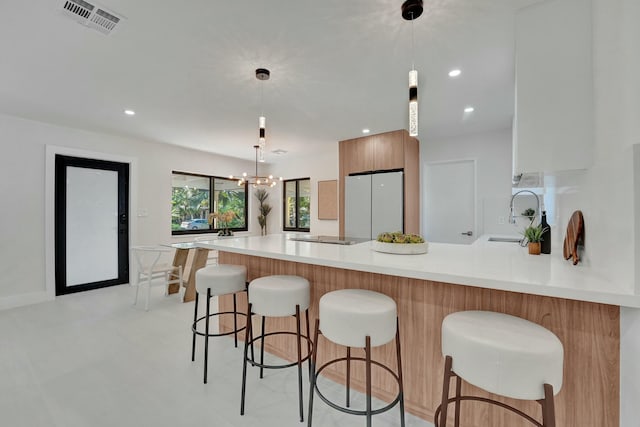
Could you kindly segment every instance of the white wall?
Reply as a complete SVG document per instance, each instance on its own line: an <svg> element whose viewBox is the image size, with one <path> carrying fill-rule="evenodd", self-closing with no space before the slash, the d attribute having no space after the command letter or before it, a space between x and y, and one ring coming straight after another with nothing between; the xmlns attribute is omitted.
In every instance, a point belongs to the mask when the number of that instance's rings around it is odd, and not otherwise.
<svg viewBox="0 0 640 427"><path fill-rule="evenodd" d="M137 206L136 210L131 212L130 222L132 233L130 239L132 244L153 244L192 239L192 237L171 237L170 224L171 170L226 176L252 169L254 163L161 144L47 124L0 114L0 145L2 152L0 159L0 169L2 176L0 183L1 212L0 235L0 309L48 299L45 290L45 145L78 149L120 157L132 159L134 165L131 194L137 199L132 201L132 206ZM249 215L250 231L259 232L258 222ZM147 217L136 217L141 210L149 212ZM254 200L250 200L250 213Z"/></svg>
<svg viewBox="0 0 640 427"><path fill-rule="evenodd" d="M582 209L584 216L588 262L613 282L623 283L637 292L640 277L636 275L636 264L640 261L637 244L640 240L635 200L640 197L640 188L634 187L635 178L640 172L640 162L634 163L634 145L640 143L640 63L640 50L637 45L640 38L640 3L636 0L593 0L593 29L595 149L593 167L581 173L561 174L555 195L559 201L558 217L561 231L566 227L568 216L573 210ZM622 308L621 313L621 427L637 427L640 414L637 403L640 399L640 324L640 310Z"/></svg>
<svg viewBox="0 0 640 427"><path fill-rule="evenodd" d="M337 236L339 232L338 220L319 220L317 216L318 212L317 204L318 200L318 181L337 180L339 171L338 142L328 143L326 151L310 153L306 156L299 156L292 158L284 157L276 163L271 166L272 173L277 176L283 176L288 179L303 178L309 177L311 181L311 216L310 233L314 235L326 235ZM278 186L271 191L270 197L277 201L272 212L275 227L271 225L270 233L281 233L283 225L282 210L282 187Z"/></svg>
<svg viewBox="0 0 640 427"><path fill-rule="evenodd" d="M508 224L499 224L499 216L508 219L511 190L512 158L511 146L512 142L511 128L497 131L479 133L438 140L422 139L420 145L421 171L425 169L425 163L434 162L472 159L476 159L477 199L476 222L477 226L476 235L488 233L503 234L516 234L516 230ZM424 215L421 217L421 230L424 230ZM420 212L425 212L424 196ZM421 186L423 192L425 186Z"/></svg>
<svg viewBox="0 0 640 427"><path fill-rule="evenodd" d="M595 201L593 223L605 225L594 236L595 242L601 249L592 261L609 265L613 280L624 280L630 278L637 292L639 277L634 274L640 248L636 245L638 232L635 219L640 213L634 210L634 194L638 197L639 188L634 188L634 175L640 174L639 165L633 162L633 145L640 143L640 62L640 50L637 45L640 38L640 27L636 24L640 19L640 3L636 0L594 0L594 44L596 103L596 167L592 174L592 182L595 189L591 199ZM640 309L621 309L621 427L637 426L640 415L638 405L640 395Z"/></svg>

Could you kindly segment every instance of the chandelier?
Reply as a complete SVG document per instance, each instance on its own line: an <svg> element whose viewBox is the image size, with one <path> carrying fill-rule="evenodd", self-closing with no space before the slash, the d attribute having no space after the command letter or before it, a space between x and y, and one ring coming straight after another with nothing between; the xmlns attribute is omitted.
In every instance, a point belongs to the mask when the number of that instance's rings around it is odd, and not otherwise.
<svg viewBox="0 0 640 427"><path fill-rule="evenodd" d="M235 177L232 175L229 176L229 179L237 180L238 186L242 186L246 183L254 187L255 188L259 186L274 187L279 179L280 182L284 179L281 176L277 179L272 176L274 175L262 176L258 174L259 152L261 148L259 144L253 146L256 152L255 157L255 171L254 175L250 175L244 172L241 177Z"/></svg>

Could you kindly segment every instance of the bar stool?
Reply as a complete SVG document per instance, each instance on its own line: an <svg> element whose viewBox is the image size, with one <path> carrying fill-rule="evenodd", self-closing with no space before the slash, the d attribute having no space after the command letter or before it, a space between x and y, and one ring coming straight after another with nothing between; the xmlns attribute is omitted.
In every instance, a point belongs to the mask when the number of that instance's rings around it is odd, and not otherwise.
<svg viewBox="0 0 640 427"><path fill-rule="evenodd" d="M247 333L248 339L245 339L241 401L241 415L244 415L246 384L247 363L260 368L260 378L263 378L263 369L279 369L298 366L299 413L301 423L303 419L302 368L303 361L310 360L312 350L312 345L310 339L308 310L310 302L310 285L308 280L302 277L287 275L273 275L254 279L248 286ZM264 363L264 356L265 338L273 335L295 335L297 344L297 358L296 362L277 365L269 365ZM286 331L280 331L265 333L265 317L286 317L294 315L296 319L296 332ZM248 347L259 340L261 344L260 363L256 362L253 356L248 358ZM261 316L261 334L254 338L251 317L254 313ZM301 334L300 312L305 311L307 331L305 336ZM307 343L307 355L302 357L302 342L303 338Z"/></svg>
<svg viewBox="0 0 640 427"><path fill-rule="evenodd" d="M404 406L404 396L399 333L396 304L393 299L383 294L371 291L358 289L346 289L327 293L319 300L319 317L316 321L316 328L314 338L315 348L313 356L309 405L308 426L311 427L314 391L326 403L334 409L350 414L366 416L366 426L371 427L372 416L389 410L399 403L401 427L405 425ZM316 378L327 366L346 361L346 408L331 401L323 395L317 385ZM383 407L372 409L372 364L382 368L396 379L399 389L398 395L392 402ZM352 361L365 361L366 410L350 410L350 370ZM347 347L346 357L329 361L316 370L317 355L319 350L318 334L321 334L335 344ZM371 359L371 347L384 345L395 339L397 363L397 373L393 372L389 367ZM351 357L351 347L365 348L365 357Z"/></svg>
<svg viewBox="0 0 640 427"><path fill-rule="evenodd" d="M205 337L204 358L204 383L207 384L208 352L208 338L234 334L235 347L237 347L237 334L247 327L238 328L237 321L237 314L244 316L246 314L237 312L237 308L236 293L246 291L246 277L247 271L245 266L241 265L233 265L221 264L208 266L200 269L196 272L196 290L194 312L194 318L192 326L192 361L195 361L196 335ZM220 316L224 314L233 314L234 320L234 330L224 333L209 333L210 317ZM233 294L233 311L210 313L210 301L213 296L227 295L228 294ZM200 294L206 295L206 314L198 319L198 306ZM203 332L197 330L198 323L203 320L205 321L205 331Z"/></svg>
<svg viewBox="0 0 640 427"><path fill-rule="evenodd" d="M434 418L436 427L446 427L448 403L455 403L454 425L458 427L460 422L460 402L464 400L473 400L494 404L518 414L533 424L540 427L555 427L554 396L561 390L563 373L563 346L559 339L552 332L537 324L521 318L505 314L486 311L463 311L448 315L442 322L442 350L445 360L442 402L437 408ZM521 411L513 407L491 399L475 396L461 395L461 384L462 380L491 393L506 397L517 399L538 401L542 408L542 423ZM454 397L448 398L451 377L456 377L456 389Z"/></svg>

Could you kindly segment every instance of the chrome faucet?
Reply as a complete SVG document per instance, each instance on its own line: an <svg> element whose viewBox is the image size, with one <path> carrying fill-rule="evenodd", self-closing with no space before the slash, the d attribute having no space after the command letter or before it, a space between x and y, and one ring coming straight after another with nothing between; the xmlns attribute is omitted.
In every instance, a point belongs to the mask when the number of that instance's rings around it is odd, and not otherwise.
<svg viewBox="0 0 640 427"><path fill-rule="evenodd" d="M536 198L537 206L537 211L534 217L537 215L541 217L541 205L540 200L537 194L530 190L521 190L513 194L510 203L510 212L509 223L514 224L516 223L516 216L514 210L514 201L517 195L525 192L530 193ZM532 221L533 223L533 218Z"/></svg>

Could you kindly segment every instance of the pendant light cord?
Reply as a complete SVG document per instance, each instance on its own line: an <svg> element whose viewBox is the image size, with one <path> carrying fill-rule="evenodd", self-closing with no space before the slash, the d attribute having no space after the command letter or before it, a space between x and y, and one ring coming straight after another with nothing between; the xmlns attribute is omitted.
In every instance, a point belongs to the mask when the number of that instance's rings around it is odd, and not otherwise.
<svg viewBox="0 0 640 427"><path fill-rule="evenodd" d="M264 90L264 81L261 80L260 86L261 88L261 96L260 100L261 108L261 116L264 116L264 100L263 102L264 96L263 94Z"/></svg>
<svg viewBox="0 0 640 427"><path fill-rule="evenodd" d="M415 69L415 53L414 34L414 23L413 12L411 12L411 41L412 61L412 69Z"/></svg>

